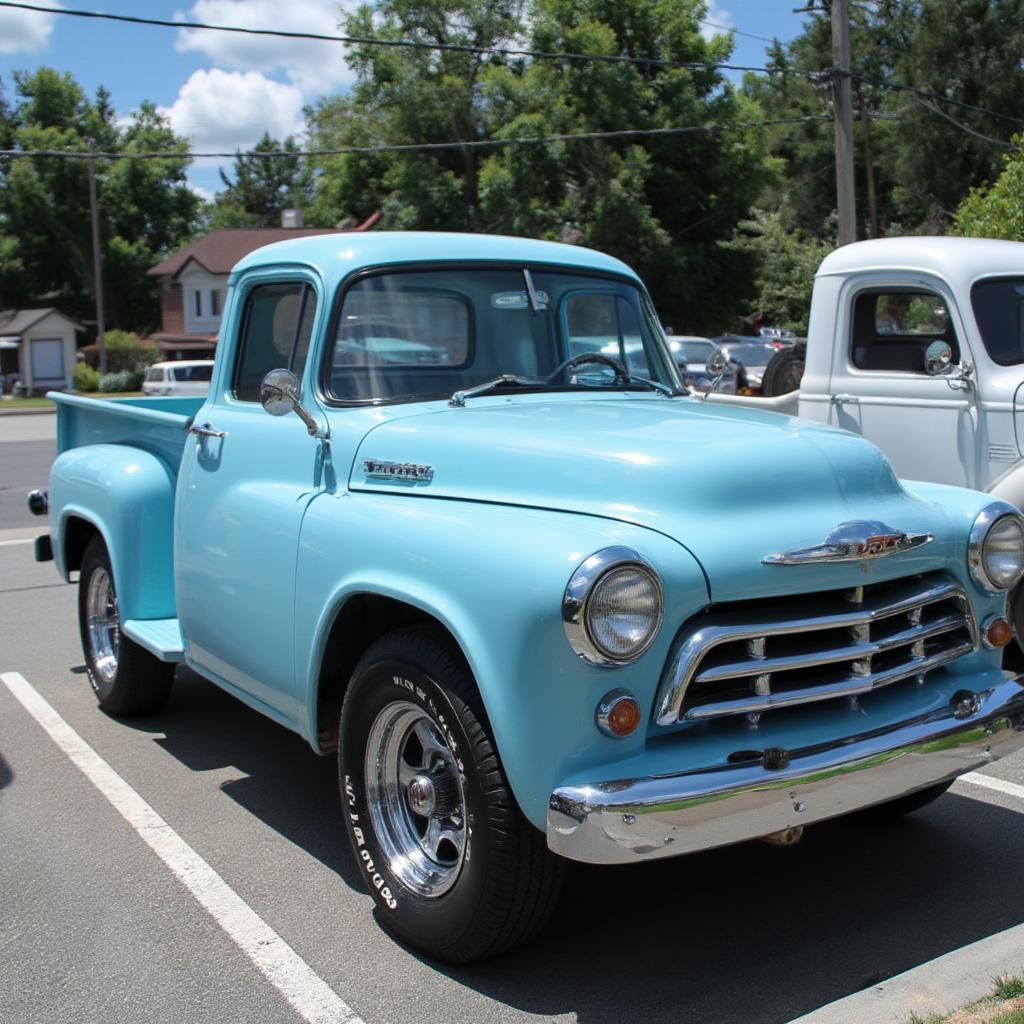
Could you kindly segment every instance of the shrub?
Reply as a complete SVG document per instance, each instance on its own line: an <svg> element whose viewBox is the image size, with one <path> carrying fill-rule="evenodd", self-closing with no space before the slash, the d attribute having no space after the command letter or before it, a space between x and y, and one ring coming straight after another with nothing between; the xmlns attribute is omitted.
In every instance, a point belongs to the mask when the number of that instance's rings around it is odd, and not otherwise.
<svg viewBox="0 0 1024 1024"><path fill-rule="evenodd" d="M132 372L128 371L119 371L105 374L99 378L99 391L105 393L114 393L134 390L133 385L134 376Z"/></svg>
<svg viewBox="0 0 1024 1024"><path fill-rule="evenodd" d="M143 371L159 359L159 350L155 344L142 339L135 333L116 329L106 332L104 344L106 348L108 372L134 371L139 370ZM88 354L89 365L98 368L99 354L95 351Z"/></svg>
<svg viewBox="0 0 1024 1024"><path fill-rule="evenodd" d="M73 383L76 390L83 392L95 392L99 389L100 383L100 373L83 361L76 364L73 373Z"/></svg>

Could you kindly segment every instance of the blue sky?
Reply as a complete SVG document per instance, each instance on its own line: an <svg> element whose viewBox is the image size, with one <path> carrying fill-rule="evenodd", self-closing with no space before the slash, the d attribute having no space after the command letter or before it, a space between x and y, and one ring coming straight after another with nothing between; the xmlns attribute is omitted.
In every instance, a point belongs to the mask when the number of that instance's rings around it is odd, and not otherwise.
<svg viewBox="0 0 1024 1024"><path fill-rule="evenodd" d="M111 93L116 111L125 115L143 99L152 100L168 114L176 131L191 138L195 150L232 151L252 145L265 129L278 139L303 129L302 106L322 95L344 92L352 81L337 44L252 38L231 34L128 25L0 8L0 76L10 97L12 71L45 65L71 73L90 94L102 83ZM174 20L182 18L213 23L332 33L338 31L340 0L193 0L182 4L160 0L31 0L36 4ZM803 15L793 14L794 0L709 0L706 20L736 29L734 63L763 65L766 43L739 33L789 40L799 32ZM205 161L194 164L189 176L194 187L208 195L220 187L215 162ZM708 34L720 30L705 24Z"/></svg>

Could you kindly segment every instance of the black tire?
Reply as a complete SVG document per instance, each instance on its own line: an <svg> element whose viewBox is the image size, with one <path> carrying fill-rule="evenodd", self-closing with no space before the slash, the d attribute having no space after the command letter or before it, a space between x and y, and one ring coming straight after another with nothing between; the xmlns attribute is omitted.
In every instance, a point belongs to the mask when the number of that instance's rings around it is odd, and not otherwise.
<svg viewBox="0 0 1024 1024"><path fill-rule="evenodd" d="M802 345L791 345L778 350L768 363L763 376L761 392L764 397L777 397L799 389L805 366L806 347Z"/></svg>
<svg viewBox="0 0 1024 1024"><path fill-rule="evenodd" d="M889 819L898 817L914 812L927 806L946 793L952 784L951 780L906 795L891 801L868 808L863 812L864 816L880 819Z"/></svg>
<svg viewBox="0 0 1024 1024"><path fill-rule="evenodd" d="M433 630L417 628L392 632L371 645L356 667L343 704L340 722L339 777L343 814L353 852L384 924L413 947L448 963L465 963L491 956L529 940L545 926L560 896L565 863L547 849L545 838L520 812L505 777L474 680L458 652ZM391 769L388 753L397 749L395 777L408 770L407 750L419 747L417 729L442 739L448 748L415 759L440 770L419 769L435 780L427 813L413 812L413 782L398 784L391 808L378 777ZM431 821L442 818L452 835L461 834L463 846L448 843L447 860L434 894L419 889L435 860L415 849L415 834L405 833L412 856L390 857L384 847L396 850L395 834L411 821L427 845ZM442 817L433 799L444 790L456 812ZM371 777L367 778L367 749L375 750ZM383 753L382 734L397 745ZM452 798L451 779L457 779L458 790Z"/></svg>
<svg viewBox="0 0 1024 1024"><path fill-rule="evenodd" d="M106 547L101 538L95 537L89 543L83 556L78 587L78 607L80 634L89 682L102 709L113 716L125 716L149 714L157 711L166 703L173 683L174 665L161 661L124 635L117 620L117 603L113 572ZM90 628L90 589L95 583L101 596L104 586L109 597L107 606L110 622L106 633L110 651L104 656L104 644Z"/></svg>

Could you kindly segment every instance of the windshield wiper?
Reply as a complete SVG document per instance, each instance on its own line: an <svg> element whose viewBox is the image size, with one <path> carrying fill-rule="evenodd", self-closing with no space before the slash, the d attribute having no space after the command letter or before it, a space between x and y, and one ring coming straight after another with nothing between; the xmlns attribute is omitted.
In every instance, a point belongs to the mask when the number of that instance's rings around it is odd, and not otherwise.
<svg viewBox="0 0 1024 1024"><path fill-rule="evenodd" d="M544 387L547 383L544 379L527 377L511 374L503 374L491 380L466 389L459 390L453 393L449 400L449 407L463 407L467 398L473 397L506 387Z"/></svg>
<svg viewBox="0 0 1024 1024"><path fill-rule="evenodd" d="M669 398L679 397L689 393L678 389L670 387L660 382L630 374L629 378L624 387L628 390L630 385L637 384L649 389L653 389Z"/></svg>

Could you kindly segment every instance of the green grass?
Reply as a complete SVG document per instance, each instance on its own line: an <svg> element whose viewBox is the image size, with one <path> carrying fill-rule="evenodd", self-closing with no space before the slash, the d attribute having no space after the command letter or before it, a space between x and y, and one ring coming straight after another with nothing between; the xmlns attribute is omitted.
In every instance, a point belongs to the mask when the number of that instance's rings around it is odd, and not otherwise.
<svg viewBox="0 0 1024 1024"><path fill-rule="evenodd" d="M1024 1024L1024 1010L1015 1010L1003 1015L998 1016L992 1020L991 1024Z"/></svg>
<svg viewBox="0 0 1024 1024"><path fill-rule="evenodd" d="M995 986L995 997L1002 999L1012 999L1024 996L1024 979L1012 976L996 979Z"/></svg>
<svg viewBox="0 0 1024 1024"><path fill-rule="evenodd" d="M25 408L42 407L54 408L54 403L50 400L43 397L21 397L17 398L5 397L0 402L0 411Z"/></svg>

